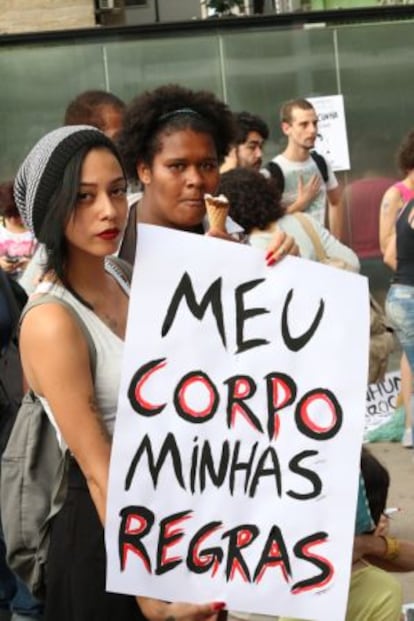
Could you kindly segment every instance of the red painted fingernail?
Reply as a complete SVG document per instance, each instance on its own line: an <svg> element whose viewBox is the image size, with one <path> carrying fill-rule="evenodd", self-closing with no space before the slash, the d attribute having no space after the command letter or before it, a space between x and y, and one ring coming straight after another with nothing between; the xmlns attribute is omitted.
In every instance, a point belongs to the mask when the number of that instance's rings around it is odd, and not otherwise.
<svg viewBox="0 0 414 621"><path fill-rule="evenodd" d="M270 252L269 250L265 256L265 258L266 260L272 256L273 252L271 249Z"/></svg>
<svg viewBox="0 0 414 621"><path fill-rule="evenodd" d="M225 602L214 602L212 605L213 610L219 612L217 611L223 610L226 606Z"/></svg>
<svg viewBox="0 0 414 621"><path fill-rule="evenodd" d="M267 266L271 266L275 264L276 263L276 259L274 258L272 258L267 261Z"/></svg>

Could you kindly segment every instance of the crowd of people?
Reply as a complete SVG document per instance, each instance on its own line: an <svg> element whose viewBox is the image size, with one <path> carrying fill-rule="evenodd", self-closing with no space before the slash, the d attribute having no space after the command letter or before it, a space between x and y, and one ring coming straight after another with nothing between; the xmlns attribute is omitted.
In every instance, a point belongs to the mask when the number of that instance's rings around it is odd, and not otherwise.
<svg viewBox="0 0 414 621"><path fill-rule="evenodd" d="M340 260L356 273L360 267L357 255L340 240L343 218L340 187L330 164L314 151L318 122L315 108L305 99L292 100L281 107L280 127L287 141L285 150L265 165L262 153L270 130L262 118L247 112L235 113L213 94L168 84L137 96L127 105L111 93L90 90L71 101L63 116L63 125L40 138L23 160L14 180L0 185L0 268L37 303L23 312L18 343L23 371L22 382L37 395L55 429L61 449L70 451L69 482L66 498L51 525L45 602L36 601L6 566L4 545L0 552L0 619L34 621L117 621L139 619L189 621L214 621L226 606L224 601L196 605L114 594L105 591L104 527L111 442L115 421L130 288L124 264L134 267L137 244L137 223L146 223L263 248L266 265L273 266L289 254L318 261L312 236L316 234L327 257ZM410 370L414 366L411 320L414 281L412 243L413 232L414 160L410 159L414 137L411 133L400 153L404 180L389 190L381 208L381 245L396 274L386 303L404 352L407 426L410 430L413 407ZM382 530L356 536L347 621L399 620L401 589L385 570L414 570L414 544L398 540L390 554L391 539ZM360 460L373 520L378 524L385 505L389 481L385 469L365 450ZM217 228L206 218L205 195L225 194L230 206L225 231ZM0 326L11 322L6 293L0 290ZM94 369L82 324L90 334L96 354ZM3 355L9 344L2 338ZM9 342L14 330L7 330Z"/></svg>

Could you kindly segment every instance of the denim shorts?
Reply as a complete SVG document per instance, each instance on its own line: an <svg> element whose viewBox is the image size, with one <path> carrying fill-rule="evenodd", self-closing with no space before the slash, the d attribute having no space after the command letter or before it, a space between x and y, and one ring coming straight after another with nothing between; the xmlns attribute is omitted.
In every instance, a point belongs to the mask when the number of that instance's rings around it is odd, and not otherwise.
<svg viewBox="0 0 414 621"><path fill-rule="evenodd" d="M414 372L414 286L395 283L391 286L386 299L385 308L386 314L395 329L396 335L408 359L411 368Z"/></svg>

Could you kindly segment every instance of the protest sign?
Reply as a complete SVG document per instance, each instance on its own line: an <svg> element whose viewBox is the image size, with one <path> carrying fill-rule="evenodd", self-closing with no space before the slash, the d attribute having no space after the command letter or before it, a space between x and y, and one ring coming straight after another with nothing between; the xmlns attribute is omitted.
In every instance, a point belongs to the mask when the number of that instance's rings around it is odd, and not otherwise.
<svg viewBox="0 0 414 621"><path fill-rule="evenodd" d="M315 144L315 149L329 161L334 171L344 171L350 169L350 162L346 123L344 104L344 100L342 95L330 95L332 96L314 97L307 97L308 101L314 106L318 117L318 135Z"/></svg>
<svg viewBox="0 0 414 621"><path fill-rule="evenodd" d="M108 564L107 587L110 591L144 595L169 601L224 602L232 609L269 614L285 614L321 621L344 619L351 560L368 365L369 308L366 278L291 256L272 268L266 267L263 251L248 246L141 224L131 298L118 413L112 450L106 532Z"/></svg>
<svg viewBox="0 0 414 621"><path fill-rule="evenodd" d="M394 371L386 374L383 380L375 384L369 384L367 391L366 413L365 424L365 434L382 425L390 420L397 406L397 398L400 391L401 379L400 371Z"/></svg>

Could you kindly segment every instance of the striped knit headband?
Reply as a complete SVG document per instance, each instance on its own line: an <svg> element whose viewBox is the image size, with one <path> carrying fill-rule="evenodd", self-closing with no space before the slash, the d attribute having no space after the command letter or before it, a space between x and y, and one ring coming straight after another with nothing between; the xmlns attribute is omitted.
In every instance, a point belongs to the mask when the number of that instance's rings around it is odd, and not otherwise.
<svg viewBox="0 0 414 621"><path fill-rule="evenodd" d="M38 237L49 205L49 201L62 179L67 164L76 153L85 146L93 147L103 146L111 150L122 164L122 159L114 143L98 129L87 125L73 125L59 128L45 135L32 149L22 164L16 176L14 184L14 192L16 204L25 225Z"/></svg>

